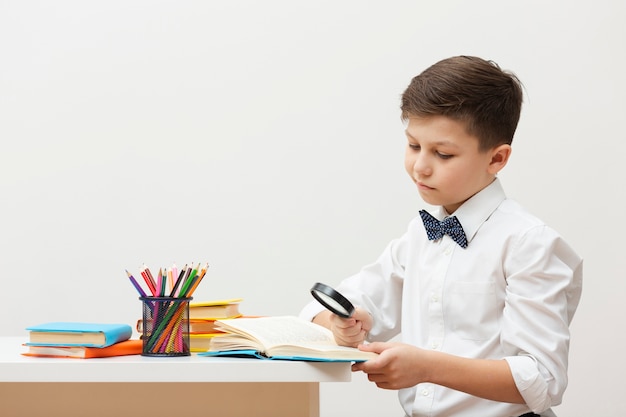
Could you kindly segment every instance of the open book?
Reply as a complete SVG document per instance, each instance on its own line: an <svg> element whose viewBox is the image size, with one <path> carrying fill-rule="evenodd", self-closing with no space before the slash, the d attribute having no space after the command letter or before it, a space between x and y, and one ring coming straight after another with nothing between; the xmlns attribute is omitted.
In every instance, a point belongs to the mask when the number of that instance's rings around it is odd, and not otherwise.
<svg viewBox="0 0 626 417"><path fill-rule="evenodd" d="M228 334L210 339L209 351L198 354L202 356L232 356L290 360L360 362L375 358L377 354L370 352L364 352L354 348L336 345L332 332L321 326L294 316L273 316L275 317L243 318L216 321L216 328Z"/></svg>

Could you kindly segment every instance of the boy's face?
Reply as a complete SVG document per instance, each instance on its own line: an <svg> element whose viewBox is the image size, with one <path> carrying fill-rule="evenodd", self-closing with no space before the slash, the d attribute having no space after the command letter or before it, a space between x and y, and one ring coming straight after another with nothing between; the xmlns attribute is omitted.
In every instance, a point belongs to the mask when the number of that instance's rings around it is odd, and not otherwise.
<svg viewBox="0 0 626 417"><path fill-rule="evenodd" d="M405 158L405 169L416 184L421 197L427 204L443 206L450 215L467 200L492 182L497 172L506 164L510 150L510 145L502 145L484 152L479 152L479 139L467 133L462 123L444 116L410 117L405 133L408 140Z"/></svg>

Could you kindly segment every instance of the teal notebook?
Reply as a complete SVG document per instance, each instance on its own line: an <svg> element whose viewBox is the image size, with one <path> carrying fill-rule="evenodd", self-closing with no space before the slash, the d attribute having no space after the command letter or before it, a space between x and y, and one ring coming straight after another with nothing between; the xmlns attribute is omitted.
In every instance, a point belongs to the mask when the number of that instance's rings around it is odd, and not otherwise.
<svg viewBox="0 0 626 417"><path fill-rule="evenodd" d="M132 328L129 324L109 323L60 322L49 322L32 326L25 328L30 332L29 340L25 345L32 346L72 346L105 347L110 346L116 343L130 339L132 335Z"/></svg>

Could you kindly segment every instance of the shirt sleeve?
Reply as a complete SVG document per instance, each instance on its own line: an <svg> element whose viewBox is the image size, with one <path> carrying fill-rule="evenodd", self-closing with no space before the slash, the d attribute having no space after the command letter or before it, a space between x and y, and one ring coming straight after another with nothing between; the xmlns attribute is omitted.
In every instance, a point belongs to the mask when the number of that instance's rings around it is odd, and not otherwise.
<svg viewBox="0 0 626 417"><path fill-rule="evenodd" d="M389 340L400 332L401 325L402 297L402 289L405 266L404 260L406 255L406 235L401 238L391 241L375 262L362 268L360 272L341 281L336 289L356 306L363 308L375 318L373 327L368 334L368 340ZM301 310L300 317L310 321L325 308L314 299Z"/></svg>
<svg viewBox="0 0 626 417"><path fill-rule="evenodd" d="M325 309L320 303L314 300L305 305L305 307L299 312L299 317L304 319L308 321L312 321L315 317L317 315Z"/></svg>
<svg viewBox="0 0 626 417"><path fill-rule="evenodd" d="M558 234L544 225L534 227L521 236L504 255L505 274L507 278L506 296L502 327L501 339L507 360L517 387L527 404L536 414L560 403L567 384L567 372L570 334L569 327L580 298L582 286L582 260L563 240Z"/></svg>

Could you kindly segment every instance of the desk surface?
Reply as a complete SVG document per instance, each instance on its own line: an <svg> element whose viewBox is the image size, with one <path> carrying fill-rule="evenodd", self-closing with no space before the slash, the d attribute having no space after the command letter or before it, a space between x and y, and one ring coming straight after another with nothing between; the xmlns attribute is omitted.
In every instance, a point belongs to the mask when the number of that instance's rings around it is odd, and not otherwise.
<svg viewBox="0 0 626 417"><path fill-rule="evenodd" d="M26 339L22 337L0 337L0 382L347 382L351 380L350 363L329 363L227 358L212 358L193 355L187 357L171 358L147 357L136 355L107 358L81 359L43 358L27 357L20 354L27 349L22 345Z"/></svg>

